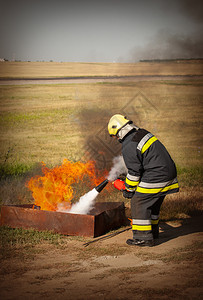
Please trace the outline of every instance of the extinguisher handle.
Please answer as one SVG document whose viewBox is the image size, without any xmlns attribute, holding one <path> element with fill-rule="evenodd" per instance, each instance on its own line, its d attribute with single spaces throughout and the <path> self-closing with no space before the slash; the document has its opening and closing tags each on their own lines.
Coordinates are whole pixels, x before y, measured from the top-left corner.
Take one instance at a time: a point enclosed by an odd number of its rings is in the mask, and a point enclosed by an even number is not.
<svg viewBox="0 0 203 300">
<path fill-rule="evenodd" d="M 116 179 L 113 183 L 114 187 L 120 191 L 126 190 L 125 189 L 125 185 L 124 181 L 123 181 L 120 179 Z"/>
</svg>

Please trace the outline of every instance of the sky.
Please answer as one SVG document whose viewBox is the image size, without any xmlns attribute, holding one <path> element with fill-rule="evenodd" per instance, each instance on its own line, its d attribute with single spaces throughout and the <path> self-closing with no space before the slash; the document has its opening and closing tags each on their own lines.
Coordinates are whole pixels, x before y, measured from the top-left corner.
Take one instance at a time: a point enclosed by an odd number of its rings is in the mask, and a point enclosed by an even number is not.
<svg viewBox="0 0 203 300">
<path fill-rule="evenodd" d="M 38 61 L 93 62 L 135 62 L 144 59 L 203 58 L 203 13 L 203 0 L 197 0 L 116 0 L 32 0 L 0 0 L 0 58 L 4 58 L 9 60 Z"/>
</svg>

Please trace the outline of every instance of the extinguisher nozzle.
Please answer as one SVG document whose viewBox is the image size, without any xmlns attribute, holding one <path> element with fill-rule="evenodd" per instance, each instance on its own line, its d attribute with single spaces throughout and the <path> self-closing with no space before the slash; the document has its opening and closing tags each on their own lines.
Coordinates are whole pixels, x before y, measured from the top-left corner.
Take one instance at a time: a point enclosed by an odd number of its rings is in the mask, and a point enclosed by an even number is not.
<svg viewBox="0 0 203 300">
<path fill-rule="evenodd" d="M 108 183 L 109 182 L 107 178 L 106 180 L 105 180 L 97 186 L 94 188 L 96 189 L 99 194 Z"/>
</svg>

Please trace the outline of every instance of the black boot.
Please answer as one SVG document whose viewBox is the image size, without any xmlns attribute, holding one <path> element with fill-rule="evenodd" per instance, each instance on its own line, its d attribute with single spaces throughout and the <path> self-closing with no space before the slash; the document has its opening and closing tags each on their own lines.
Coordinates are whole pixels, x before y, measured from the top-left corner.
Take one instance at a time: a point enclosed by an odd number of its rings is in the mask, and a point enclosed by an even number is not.
<svg viewBox="0 0 203 300">
<path fill-rule="evenodd" d="M 154 239 L 158 239 L 159 237 L 159 224 L 155 224 L 153 225 L 152 223 L 152 231 L 153 237 Z"/>
<path fill-rule="evenodd" d="M 129 239 L 125 242 L 129 245 L 139 246 L 142 247 L 146 246 L 150 247 L 154 246 L 154 240 L 145 240 L 133 239 Z"/>
</svg>

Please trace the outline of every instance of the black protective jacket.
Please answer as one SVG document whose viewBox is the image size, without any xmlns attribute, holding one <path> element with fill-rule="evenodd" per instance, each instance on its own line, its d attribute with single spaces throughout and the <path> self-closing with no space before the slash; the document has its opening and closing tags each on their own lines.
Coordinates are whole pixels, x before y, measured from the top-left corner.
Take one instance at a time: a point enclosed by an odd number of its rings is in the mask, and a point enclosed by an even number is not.
<svg viewBox="0 0 203 300">
<path fill-rule="evenodd" d="M 178 192 L 179 188 L 177 178 L 177 173 L 175 164 L 172 159 L 168 152 L 162 143 L 151 133 L 144 129 L 139 129 L 137 130 L 133 129 L 123 138 L 122 143 L 122 152 L 123 156 L 128 172 L 125 182 L 126 189 L 130 191 L 135 191 L 138 196 L 152 196 L 165 195 L 169 193 L 173 193 Z"/>
</svg>

